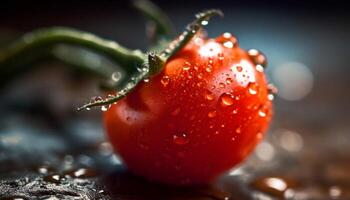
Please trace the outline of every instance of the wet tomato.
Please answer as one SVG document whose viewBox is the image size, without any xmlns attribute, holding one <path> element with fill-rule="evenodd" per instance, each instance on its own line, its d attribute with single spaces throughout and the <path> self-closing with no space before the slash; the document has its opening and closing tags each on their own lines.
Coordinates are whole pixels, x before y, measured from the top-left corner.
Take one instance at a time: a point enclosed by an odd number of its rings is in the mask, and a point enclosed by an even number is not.
<svg viewBox="0 0 350 200">
<path fill-rule="evenodd" d="M 272 96 L 269 92 L 267 80 L 263 71 L 266 60 L 263 54 L 256 50 L 245 51 L 239 47 L 236 38 L 226 33 L 215 39 L 209 39 L 199 36 L 194 37 L 188 44 L 167 62 L 162 72 L 139 85 L 126 97 L 111 107 L 105 114 L 105 125 L 111 142 L 129 169 L 136 174 L 161 182 L 181 185 L 205 183 L 209 182 L 239 163 L 250 153 L 261 139 L 266 131 L 272 115 Z"/>
</svg>

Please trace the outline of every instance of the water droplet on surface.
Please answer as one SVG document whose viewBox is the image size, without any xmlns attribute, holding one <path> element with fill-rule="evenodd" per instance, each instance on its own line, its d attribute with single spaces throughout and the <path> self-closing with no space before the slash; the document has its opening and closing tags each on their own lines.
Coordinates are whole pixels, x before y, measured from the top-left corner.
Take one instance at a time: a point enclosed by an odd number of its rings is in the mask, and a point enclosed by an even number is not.
<svg viewBox="0 0 350 200">
<path fill-rule="evenodd" d="M 228 93 L 223 93 L 220 97 L 220 102 L 223 107 L 229 106 L 233 105 L 234 101 L 234 96 L 233 98 L 232 94 Z"/>
<path fill-rule="evenodd" d="M 258 86 L 256 82 L 250 82 L 247 87 L 248 87 L 248 90 L 251 95 L 254 95 L 258 93 Z"/>
<path fill-rule="evenodd" d="M 208 117 L 213 118 L 216 116 L 216 112 L 214 109 L 212 112 L 211 110 L 208 114 Z"/>
<path fill-rule="evenodd" d="M 252 187 L 257 190 L 273 196 L 282 199 L 286 198 L 288 196 L 294 196 L 294 192 L 292 188 L 294 188 L 297 186 L 297 182 L 293 180 L 280 177 L 262 177 L 255 179 L 251 184 Z"/>
<path fill-rule="evenodd" d="M 143 80 L 143 81 L 147 83 L 151 80 L 147 78 Z"/>
<path fill-rule="evenodd" d="M 242 66 L 236 66 L 236 68 L 238 72 L 242 72 L 243 69 Z"/>
<path fill-rule="evenodd" d="M 223 83 L 219 83 L 219 87 L 221 88 L 225 88 L 225 84 Z"/>
<path fill-rule="evenodd" d="M 249 51 L 248 49 L 248 54 L 252 61 L 255 65 L 259 65 L 263 67 L 266 67 L 267 63 L 267 60 L 264 54 L 259 51 L 255 49 L 250 49 Z"/>
<path fill-rule="evenodd" d="M 79 168 L 79 169 L 67 172 L 66 175 L 67 175 L 73 178 L 89 178 L 97 176 L 97 172 L 95 170 L 91 169 L 83 168 Z"/>
<path fill-rule="evenodd" d="M 42 179 L 45 181 L 51 183 L 57 184 L 62 183 L 60 182 L 64 179 L 60 176 L 62 175 L 57 174 L 54 174 L 47 176 Z"/>
<path fill-rule="evenodd" d="M 329 196 L 333 199 L 339 198 L 341 196 L 342 192 L 341 188 L 340 188 L 336 186 L 331 186 L 329 189 Z"/>
<path fill-rule="evenodd" d="M 188 143 L 189 141 L 189 139 L 186 133 L 185 132 L 181 132 L 181 133 L 173 135 L 173 142 L 178 145 L 184 145 Z"/>
<path fill-rule="evenodd" d="M 215 96 L 211 91 L 207 90 L 205 92 L 205 99 L 210 101 L 213 100 L 214 100 Z"/>
<path fill-rule="evenodd" d="M 169 77 L 165 75 L 165 76 L 162 77 L 161 82 L 165 88 L 169 83 L 170 81 L 170 78 Z"/>
</svg>

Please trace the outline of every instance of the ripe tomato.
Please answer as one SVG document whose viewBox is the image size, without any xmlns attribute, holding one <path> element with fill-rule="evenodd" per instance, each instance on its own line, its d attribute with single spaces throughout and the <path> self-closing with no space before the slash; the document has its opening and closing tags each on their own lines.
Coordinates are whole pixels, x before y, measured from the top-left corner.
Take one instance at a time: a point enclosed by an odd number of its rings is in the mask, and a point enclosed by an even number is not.
<svg viewBox="0 0 350 200">
<path fill-rule="evenodd" d="M 107 132 L 111 142 L 129 169 L 136 174 L 146 177 L 152 180 L 179 185 L 205 183 L 211 181 L 246 158 L 263 136 L 268 126 L 272 113 L 272 105 L 263 68 L 265 61 L 264 55 L 255 50 L 246 51 L 240 48 L 235 38 L 227 32 L 215 39 L 207 39 L 201 36 L 197 36 L 167 62 L 162 72 L 137 86 L 129 95 L 111 107 L 105 114 L 104 120 Z"/>
</svg>

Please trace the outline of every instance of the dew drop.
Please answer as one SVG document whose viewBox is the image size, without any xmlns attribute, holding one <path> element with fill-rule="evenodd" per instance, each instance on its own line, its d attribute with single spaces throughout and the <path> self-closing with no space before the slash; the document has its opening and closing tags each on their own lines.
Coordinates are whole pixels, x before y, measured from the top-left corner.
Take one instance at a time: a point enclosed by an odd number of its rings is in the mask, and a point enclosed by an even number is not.
<svg viewBox="0 0 350 200">
<path fill-rule="evenodd" d="M 231 84 L 233 82 L 232 78 L 227 78 L 226 81 L 227 84 Z"/>
<path fill-rule="evenodd" d="M 259 116 L 263 118 L 264 117 L 266 117 L 267 113 L 266 115 L 266 110 L 264 109 L 259 109 L 258 114 Z"/>
<path fill-rule="evenodd" d="M 228 42 L 224 42 L 223 45 L 228 48 L 233 48 L 234 44 L 230 41 L 226 41 Z"/>
<path fill-rule="evenodd" d="M 200 23 L 204 26 L 208 24 L 208 21 L 206 20 L 204 20 Z"/>
<path fill-rule="evenodd" d="M 250 82 L 247 87 L 248 87 L 248 90 L 251 95 L 254 95 L 258 93 L 258 86 L 256 82 Z"/>
<path fill-rule="evenodd" d="M 114 82 L 116 82 L 120 81 L 121 77 L 122 77 L 121 73 L 117 71 L 117 72 L 112 73 L 112 76 L 111 77 Z"/>
<path fill-rule="evenodd" d="M 208 101 L 214 100 L 215 96 L 211 91 L 207 90 L 205 92 L 205 96 L 206 100 L 210 100 Z"/>
<path fill-rule="evenodd" d="M 206 68 L 206 70 L 208 73 L 212 72 L 212 66 L 210 65 L 209 64 Z"/>
<path fill-rule="evenodd" d="M 260 65 L 256 65 L 256 70 L 259 72 L 264 72 L 264 67 Z"/>
<path fill-rule="evenodd" d="M 211 110 L 208 114 L 208 117 L 213 118 L 216 116 L 216 112 L 214 109 L 212 112 Z"/>
<path fill-rule="evenodd" d="M 221 88 L 225 88 L 225 84 L 223 83 L 219 83 L 219 87 Z"/>
<path fill-rule="evenodd" d="M 149 79 L 144 79 L 143 81 L 147 83 L 151 80 Z"/>
<path fill-rule="evenodd" d="M 267 96 L 268 100 L 273 101 L 274 99 L 274 95 L 272 94 L 268 94 Z"/>
<path fill-rule="evenodd" d="M 66 175 L 67 175 L 73 178 L 87 178 L 94 177 L 98 174 L 97 173 L 95 170 L 86 168 L 79 168 L 79 169 L 67 172 Z"/>
<path fill-rule="evenodd" d="M 57 174 L 54 174 L 44 177 L 44 181 L 56 184 L 62 183 L 61 182 L 63 178 L 62 179 L 61 175 Z"/>
<path fill-rule="evenodd" d="M 216 41 L 221 43 L 225 47 L 229 48 L 233 48 L 237 42 L 237 38 L 235 37 L 231 34 L 227 32 L 223 34 L 216 39 Z"/>
<path fill-rule="evenodd" d="M 107 105 L 105 105 L 101 106 L 101 111 L 105 112 L 106 111 L 112 106 L 109 104 Z"/>
<path fill-rule="evenodd" d="M 233 105 L 234 101 L 234 96 L 233 98 L 232 94 L 228 93 L 223 93 L 220 97 L 220 103 L 222 104 L 220 105 L 224 107 Z"/>
<path fill-rule="evenodd" d="M 241 134 L 241 127 L 237 127 L 239 128 L 236 128 L 235 132 L 239 134 L 240 132 Z"/>
<path fill-rule="evenodd" d="M 238 113 L 238 109 L 237 108 L 232 111 L 233 114 L 237 114 Z"/>
<path fill-rule="evenodd" d="M 264 54 L 261 52 L 255 49 L 250 49 L 249 51 L 248 49 L 248 54 L 251 59 L 255 65 L 260 65 L 262 67 L 266 67 L 267 63 L 267 60 Z"/>
<path fill-rule="evenodd" d="M 169 83 L 170 81 L 170 78 L 169 77 L 165 75 L 165 76 L 162 77 L 161 82 L 165 88 Z"/>
<path fill-rule="evenodd" d="M 173 142 L 178 145 L 184 145 L 188 143 L 189 141 L 189 139 L 186 133 L 185 132 L 181 132 L 181 133 L 173 135 Z"/>
</svg>

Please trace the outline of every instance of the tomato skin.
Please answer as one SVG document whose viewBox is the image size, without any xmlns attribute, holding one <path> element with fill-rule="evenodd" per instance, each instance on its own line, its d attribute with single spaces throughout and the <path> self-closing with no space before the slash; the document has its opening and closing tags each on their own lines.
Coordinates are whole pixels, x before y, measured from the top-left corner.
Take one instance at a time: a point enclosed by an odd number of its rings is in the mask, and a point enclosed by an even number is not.
<svg viewBox="0 0 350 200">
<path fill-rule="evenodd" d="M 257 64 L 263 64 L 265 58 L 262 54 L 254 55 L 238 47 L 236 39 L 226 33 L 215 39 L 207 39 L 197 36 L 179 52 L 167 62 L 163 71 L 146 82 L 142 83 L 126 97 L 110 108 L 104 115 L 105 126 L 111 142 L 117 152 L 131 171 L 152 180 L 171 184 L 182 185 L 208 183 L 246 158 L 260 140 L 268 127 L 272 114 L 272 103 L 269 99 L 268 84 L 264 74 Z"/>
</svg>

